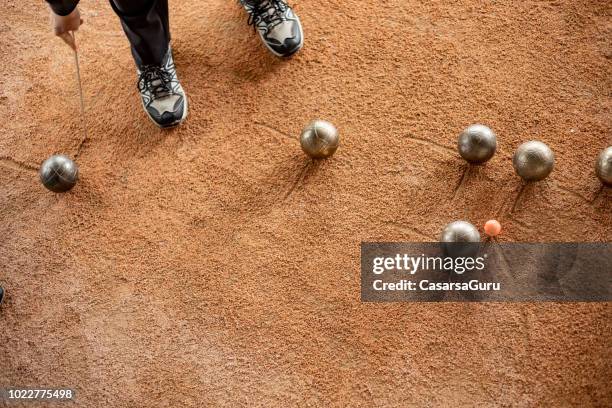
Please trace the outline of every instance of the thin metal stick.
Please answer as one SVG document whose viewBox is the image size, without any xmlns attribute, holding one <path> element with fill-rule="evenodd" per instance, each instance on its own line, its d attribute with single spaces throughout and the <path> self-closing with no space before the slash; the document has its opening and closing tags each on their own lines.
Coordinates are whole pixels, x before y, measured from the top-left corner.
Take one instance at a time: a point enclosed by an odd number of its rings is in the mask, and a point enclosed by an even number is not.
<svg viewBox="0 0 612 408">
<path fill-rule="evenodd" d="M 78 147 L 75 156 L 76 157 L 79 155 L 84 144 L 88 140 L 87 125 L 86 127 L 85 107 L 84 100 L 80 70 L 79 58 L 77 49 L 75 49 L 74 52 L 77 79 L 79 95 L 80 100 L 81 120 L 81 125 L 83 133 L 83 138 Z M 76 45 L 76 33 L 72 32 L 73 39 Z"/>
</svg>

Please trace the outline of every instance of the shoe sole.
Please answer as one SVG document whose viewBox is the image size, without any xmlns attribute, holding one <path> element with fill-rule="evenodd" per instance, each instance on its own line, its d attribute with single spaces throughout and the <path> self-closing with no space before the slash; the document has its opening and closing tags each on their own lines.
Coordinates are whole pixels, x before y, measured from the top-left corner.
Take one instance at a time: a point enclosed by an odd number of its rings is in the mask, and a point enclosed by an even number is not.
<svg viewBox="0 0 612 408">
<path fill-rule="evenodd" d="M 188 100 L 187 95 L 186 95 L 183 90 L 185 104 L 184 102 L 184 109 L 182 117 L 178 120 L 170 124 L 165 125 L 161 125 L 155 121 L 155 120 L 148 112 L 144 103 L 141 98 L 141 103 L 143 107 L 143 109 L 151 121 L 157 126 L 162 129 L 166 129 L 171 128 L 178 126 L 182 123 L 183 123 L 186 118 L 188 114 Z M 182 91 L 182 86 L 181 89 Z"/>
<path fill-rule="evenodd" d="M 299 17 L 296 17 L 299 28 L 301 35 L 301 40 L 298 46 L 288 54 L 281 54 L 277 52 L 272 48 L 270 47 L 259 30 L 257 30 L 260 37 L 262 41 L 268 50 L 273 54 L 278 57 L 283 58 L 288 58 L 292 56 L 296 53 L 303 47 L 304 41 L 304 36 L 301 23 Z"/>
</svg>

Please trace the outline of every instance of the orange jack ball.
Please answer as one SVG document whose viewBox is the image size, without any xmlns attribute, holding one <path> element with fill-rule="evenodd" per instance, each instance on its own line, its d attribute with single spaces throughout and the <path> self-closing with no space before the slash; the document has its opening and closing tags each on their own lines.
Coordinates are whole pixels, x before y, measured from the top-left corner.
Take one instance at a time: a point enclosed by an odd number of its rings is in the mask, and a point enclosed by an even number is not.
<svg viewBox="0 0 612 408">
<path fill-rule="evenodd" d="M 484 230 L 487 235 L 491 237 L 495 237 L 501 233 L 502 227 L 500 223 L 496 220 L 490 220 L 485 223 Z"/>
</svg>

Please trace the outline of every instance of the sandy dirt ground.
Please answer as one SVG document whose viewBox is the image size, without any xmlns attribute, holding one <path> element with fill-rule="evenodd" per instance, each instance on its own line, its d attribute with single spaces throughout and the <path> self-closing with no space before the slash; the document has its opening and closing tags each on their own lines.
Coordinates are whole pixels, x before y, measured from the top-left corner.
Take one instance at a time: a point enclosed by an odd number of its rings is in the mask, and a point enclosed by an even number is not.
<svg viewBox="0 0 612 408">
<path fill-rule="evenodd" d="M 361 241 L 432 241 L 451 220 L 466 219 L 480 226 L 488 218 L 499 217 L 505 226 L 503 241 L 611 241 L 612 192 L 600 189 L 592 167 L 597 153 L 611 143 L 612 5 L 606 1 L 524 1 L 302 0 L 293 2 L 306 32 L 306 48 L 287 62 L 269 55 L 233 0 L 170 1 L 175 60 L 191 105 L 188 121 L 176 130 L 160 131 L 144 116 L 135 85 L 135 72 L 127 42 L 107 2 L 84 1 L 81 8 L 86 22 L 78 34 L 90 136 L 82 145 L 72 53 L 50 33 L 46 8 L 42 3 L 5 0 L 0 8 L 0 214 L 0 282 L 10 294 L 0 313 L 0 386 L 66 386 L 76 388 L 80 407 L 329 406 L 519 406 L 609 406 L 611 402 L 611 304 L 366 304 L 360 302 L 359 247 Z M 549 179 L 530 188 L 512 214 L 508 210 L 520 184 L 511 167 L 512 151 L 530 138 L 547 142 L 557 155 L 557 167 Z M 454 150 L 459 131 L 472 122 L 488 123 L 499 135 L 499 153 L 456 190 L 464 165 Z M 304 125 L 317 116 L 334 122 L 341 131 L 341 147 L 331 160 L 310 164 L 295 139 Z M 82 182 L 69 194 L 56 195 L 41 188 L 36 168 L 51 153 L 77 154 Z"/>
</svg>

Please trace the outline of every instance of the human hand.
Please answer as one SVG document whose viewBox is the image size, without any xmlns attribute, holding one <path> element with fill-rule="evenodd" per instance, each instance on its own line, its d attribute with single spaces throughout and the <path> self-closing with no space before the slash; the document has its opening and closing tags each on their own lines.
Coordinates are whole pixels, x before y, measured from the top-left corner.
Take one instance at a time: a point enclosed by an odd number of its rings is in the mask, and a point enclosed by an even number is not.
<svg viewBox="0 0 612 408">
<path fill-rule="evenodd" d="M 59 37 L 74 50 L 76 51 L 76 44 L 73 32 L 78 30 L 80 25 L 84 23 L 77 6 L 71 13 L 65 16 L 61 16 L 56 14 L 51 10 L 52 27 L 55 35 Z"/>
</svg>

